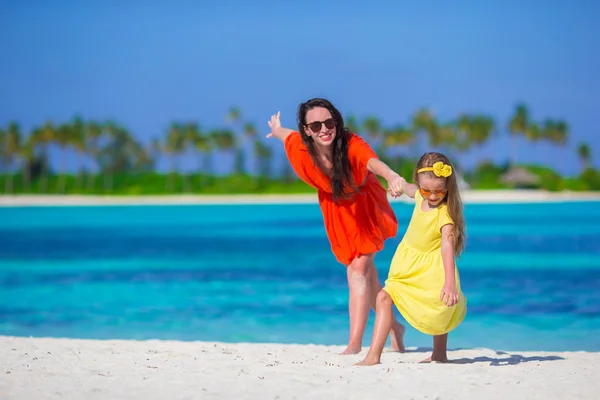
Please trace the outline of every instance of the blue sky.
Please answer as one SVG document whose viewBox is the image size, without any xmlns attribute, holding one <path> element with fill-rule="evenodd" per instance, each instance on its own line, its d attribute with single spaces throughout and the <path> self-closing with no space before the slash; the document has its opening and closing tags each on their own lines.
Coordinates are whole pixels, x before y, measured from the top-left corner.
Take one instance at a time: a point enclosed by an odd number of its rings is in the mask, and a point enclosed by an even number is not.
<svg viewBox="0 0 600 400">
<path fill-rule="evenodd" d="M 234 104 L 241 108 L 244 119 L 256 122 L 261 134 L 269 132 L 266 122 L 272 112 L 281 111 L 284 125 L 294 126 L 297 104 L 313 96 L 329 97 L 345 114 L 378 115 L 386 125 L 405 122 L 417 107 L 430 106 L 443 121 L 463 112 L 485 113 L 495 117 L 500 128 L 499 136 L 483 149 L 461 156 L 465 166 L 486 157 L 502 163 L 510 153 L 504 127 L 517 102 L 527 103 L 534 119 L 557 118 L 567 120 L 572 132 L 567 151 L 549 145 L 519 146 L 519 160 L 546 163 L 572 174 L 579 169 L 574 147 L 583 140 L 592 146 L 595 166 L 600 166 L 600 78 L 600 2 L 591 0 L 415 1 L 306 1 L 285 3 L 278 1 L 126 1 L 30 1 L 1 0 L 0 5 L 0 125 L 16 119 L 27 129 L 48 119 L 59 121 L 69 119 L 77 112 L 86 118 L 118 120 L 145 141 L 163 134 L 172 120 L 197 120 L 204 128 L 223 126 L 226 112 Z M 186 159 L 187 166 L 198 163 L 191 158 Z"/>
</svg>

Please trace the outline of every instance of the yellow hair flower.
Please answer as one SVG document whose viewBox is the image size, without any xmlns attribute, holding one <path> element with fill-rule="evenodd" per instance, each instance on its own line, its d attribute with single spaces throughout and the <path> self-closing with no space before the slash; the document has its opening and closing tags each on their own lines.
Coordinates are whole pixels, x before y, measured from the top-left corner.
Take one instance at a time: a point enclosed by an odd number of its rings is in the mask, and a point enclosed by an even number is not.
<svg viewBox="0 0 600 400">
<path fill-rule="evenodd" d="M 436 176 L 441 177 L 447 178 L 448 177 L 452 174 L 452 167 L 449 165 L 442 163 L 444 162 L 439 161 L 439 162 L 434 163 L 432 167 L 428 167 L 422 168 L 417 171 L 417 173 L 429 171 L 432 171 Z"/>
</svg>

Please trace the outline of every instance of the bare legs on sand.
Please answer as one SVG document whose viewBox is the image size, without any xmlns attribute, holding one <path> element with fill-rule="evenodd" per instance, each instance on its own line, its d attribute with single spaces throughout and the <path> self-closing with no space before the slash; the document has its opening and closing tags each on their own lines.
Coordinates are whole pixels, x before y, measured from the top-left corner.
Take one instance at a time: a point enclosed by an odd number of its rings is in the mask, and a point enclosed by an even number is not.
<svg viewBox="0 0 600 400">
<path fill-rule="evenodd" d="M 369 254 L 355 258 L 351 264 L 347 267 L 347 274 L 349 289 L 350 336 L 348 346 L 342 354 L 356 354 L 360 352 L 362 348 L 362 340 L 367 323 L 370 309 L 371 307 L 377 313 L 378 311 L 376 303 L 377 295 L 380 291 L 382 287 L 379 281 L 377 271 L 374 264 L 374 254 Z M 405 328 L 390 314 L 386 332 L 381 334 L 383 338 L 382 351 L 389 333 L 391 336 L 391 344 L 394 351 L 404 352 L 403 336 Z"/>
<path fill-rule="evenodd" d="M 367 366 L 379 364 L 381 356 L 390 328 L 395 321 L 392 308 L 394 303 L 388 293 L 384 291 L 380 291 L 376 299 L 376 317 L 371 345 L 368 352 L 363 361 L 356 364 L 362 366 Z M 447 342 L 447 334 L 434 337 L 434 347 L 432 356 L 422 362 L 447 362 L 446 348 Z"/>
</svg>

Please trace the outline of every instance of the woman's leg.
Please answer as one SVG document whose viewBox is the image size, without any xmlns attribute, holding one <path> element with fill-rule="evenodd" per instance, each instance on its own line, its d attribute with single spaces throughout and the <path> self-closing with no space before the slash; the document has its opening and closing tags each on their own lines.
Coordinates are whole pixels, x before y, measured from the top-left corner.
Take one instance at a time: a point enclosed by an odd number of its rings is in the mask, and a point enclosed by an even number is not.
<svg viewBox="0 0 600 400">
<path fill-rule="evenodd" d="M 371 286 L 372 261 L 375 254 L 363 255 L 354 259 L 347 268 L 347 275 L 349 290 L 350 336 L 348 346 L 341 354 L 356 354 L 360 352 L 362 348 L 362 341 L 369 315 L 371 298 Z"/>
<path fill-rule="evenodd" d="M 405 327 L 397 321 L 395 317 L 392 312 L 392 323 L 390 332 L 391 336 L 391 346 L 394 351 L 401 352 L 405 352 L 403 340 L 404 335 L 405 331 Z M 371 270 L 370 276 L 371 280 L 371 305 L 372 309 L 376 312 L 376 300 L 382 288 L 378 278 L 378 273 L 374 263 L 374 261 L 370 268 Z"/>
<path fill-rule="evenodd" d="M 388 293 L 383 290 L 378 293 L 376 303 L 376 317 L 371 345 L 367 354 L 364 360 L 356 364 L 357 365 L 366 366 L 379 364 L 382 352 L 384 347 L 394 319 L 392 307 L 394 303 Z"/>
</svg>

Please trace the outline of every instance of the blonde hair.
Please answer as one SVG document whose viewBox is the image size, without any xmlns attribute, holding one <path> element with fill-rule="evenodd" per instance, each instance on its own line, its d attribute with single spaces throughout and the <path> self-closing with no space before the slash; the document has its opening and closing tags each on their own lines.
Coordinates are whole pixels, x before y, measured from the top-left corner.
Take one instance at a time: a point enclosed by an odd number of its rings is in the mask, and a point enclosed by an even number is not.
<svg viewBox="0 0 600 400">
<path fill-rule="evenodd" d="M 446 183 L 447 194 L 443 201 L 447 204 L 448 213 L 454 223 L 453 227 L 454 241 L 454 248 L 455 256 L 458 258 L 464 249 L 466 236 L 465 233 L 465 224 L 463 210 L 463 203 L 459 192 L 457 179 L 454 167 L 448 158 L 443 154 L 435 152 L 424 153 L 418 162 L 414 173 L 413 180 L 420 188 L 419 177 L 425 175 L 435 179 L 444 179 Z M 437 161 L 450 166 L 452 173 L 446 177 L 436 175 L 433 171 L 429 170 L 417 172 L 423 168 L 432 168 Z"/>
</svg>

